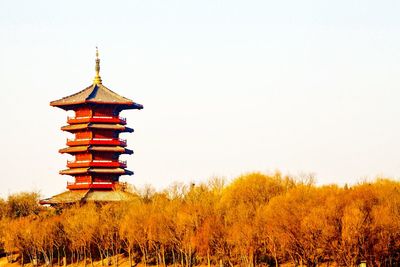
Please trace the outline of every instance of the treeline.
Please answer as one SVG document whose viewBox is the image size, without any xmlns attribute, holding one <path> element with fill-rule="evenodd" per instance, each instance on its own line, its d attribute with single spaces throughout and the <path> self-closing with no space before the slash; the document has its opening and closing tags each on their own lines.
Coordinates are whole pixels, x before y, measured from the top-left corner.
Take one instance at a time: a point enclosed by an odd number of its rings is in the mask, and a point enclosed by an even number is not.
<svg viewBox="0 0 400 267">
<path fill-rule="evenodd" d="M 62 265 L 65 258 L 68 263 L 90 264 L 94 260 L 101 260 L 102 264 L 118 266 L 119 254 L 129 258 L 130 267 L 138 264 L 164 266 L 170 265 L 190 267 L 194 265 L 245 266 L 278 266 L 283 263 L 291 262 L 296 265 L 315 266 L 323 263 L 333 266 L 355 266 L 365 260 L 369 266 L 400 266 L 400 183 L 394 180 L 378 179 L 372 183 L 361 183 L 352 187 L 326 186 L 316 186 L 309 180 L 301 181 L 278 174 L 266 175 L 259 173 L 251 173 L 237 178 L 226 186 L 223 179 L 212 179 L 207 184 L 189 185 L 176 184 L 161 193 L 148 188 L 136 191 L 137 198 L 130 202 L 99 205 L 91 203 L 58 209 L 41 207 L 38 203 L 38 195 L 34 193 L 20 193 L 0 202 L 1 222 L 0 233 L 2 249 L 10 261 L 19 261 L 23 264 L 29 261 L 34 265 Z"/>
</svg>

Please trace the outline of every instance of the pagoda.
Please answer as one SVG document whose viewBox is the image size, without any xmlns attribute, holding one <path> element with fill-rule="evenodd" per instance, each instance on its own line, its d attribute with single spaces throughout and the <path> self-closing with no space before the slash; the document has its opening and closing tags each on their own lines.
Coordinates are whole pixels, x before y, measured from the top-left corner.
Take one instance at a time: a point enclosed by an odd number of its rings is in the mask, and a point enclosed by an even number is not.
<svg viewBox="0 0 400 267">
<path fill-rule="evenodd" d="M 61 170 L 59 174 L 73 176 L 75 181 L 66 183 L 68 191 L 41 201 L 42 204 L 48 204 L 52 205 L 82 201 L 116 201 L 126 199 L 128 193 L 124 191 L 119 179 L 121 175 L 133 175 L 133 172 L 126 169 L 127 163 L 119 159 L 120 154 L 133 154 L 132 150 L 128 149 L 126 140 L 120 138 L 120 133 L 130 133 L 134 130 L 126 126 L 126 119 L 119 116 L 120 112 L 127 109 L 142 109 L 143 106 L 112 91 L 102 84 L 102 80 L 100 76 L 100 62 L 98 51 L 96 47 L 96 62 L 95 69 L 96 73 L 92 84 L 81 91 L 54 101 L 50 102 L 51 106 L 60 108 L 67 111 L 71 110 L 75 112 L 75 116 L 67 119 L 68 125 L 61 127 L 61 130 L 74 134 L 74 139 L 67 139 L 67 147 L 59 150 L 59 152 L 69 154 L 75 158 L 71 161 L 67 161 L 67 169 Z"/>
</svg>

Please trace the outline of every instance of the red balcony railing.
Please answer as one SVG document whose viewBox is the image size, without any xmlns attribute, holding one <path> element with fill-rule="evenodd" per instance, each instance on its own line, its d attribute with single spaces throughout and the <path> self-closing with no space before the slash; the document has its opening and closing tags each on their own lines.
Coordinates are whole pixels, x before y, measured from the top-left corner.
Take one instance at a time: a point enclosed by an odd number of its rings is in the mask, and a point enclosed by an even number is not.
<svg viewBox="0 0 400 267">
<path fill-rule="evenodd" d="M 67 189 L 73 190 L 74 189 L 92 189 L 90 188 L 99 189 L 111 189 L 113 188 L 115 183 L 113 182 L 67 182 Z"/>
<path fill-rule="evenodd" d="M 84 117 L 69 117 L 67 118 L 67 122 L 71 124 L 82 123 L 94 122 L 103 123 L 115 123 L 126 124 L 126 118 L 121 117 L 117 116 L 113 117 L 114 116 L 97 116 L 89 117 L 91 116 L 88 116 Z"/>
<path fill-rule="evenodd" d="M 125 139 L 115 138 L 94 138 L 92 139 L 86 138 L 82 139 L 67 139 L 67 145 L 70 146 L 89 145 L 112 145 L 125 146 L 127 145 L 127 141 Z"/>
</svg>

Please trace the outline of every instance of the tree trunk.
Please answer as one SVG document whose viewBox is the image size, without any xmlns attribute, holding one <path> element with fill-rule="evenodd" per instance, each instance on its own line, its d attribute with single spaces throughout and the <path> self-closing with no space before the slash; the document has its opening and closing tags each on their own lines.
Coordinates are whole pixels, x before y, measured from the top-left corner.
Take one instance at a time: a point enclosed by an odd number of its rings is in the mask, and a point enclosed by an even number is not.
<svg viewBox="0 0 400 267">
<path fill-rule="evenodd" d="M 29 252 L 28 256 L 31 264 L 34 266 L 33 263 L 33 259 L 31 254 Z"/>
<path fill-rule="evenodd" d="M 187 267 L 191 267 L 191 249 L 189 246 L 189 250 L 188 253 L 185 253 L 186 257 L 186 265 Z"/>
<path fill-rule="evenodd" d="M 86 248 L 84 248 L 84 267 L 86 267 L 87 266 L 86 261 L 87 261 Z"/>
<path fill-rule="evenodd" d="M 248 265 L 249 267 L 253 267 L 254 265 L 254 259 L 255 261 L 254 256 L 255 255 L 251 252 L 248 258 Z"/>
<path fill-rule="evenodd" d="M 50 266 L 53 267 L 54 255 L 54 249 L 52 248 L 51 247 L 49 255 L 50 261 Z"/>
<path fill-rule="evenodd" d="M 211 267 L 210 256 L 210 251 L 208 247 L 207 252 L 207 263 L 208 267 Z"/>
<path fill-rule="evenodd" d="M 58 246 L 57 249 L 57 265 L 60 266 L 60 251 Z"/>
<path fill-rule="evenodd" d="M 161 249 L 162 259 L 162 263 L 164 267 L 166 267 L 165 254 L 165 249 L 163 245 Z"/>
<path fill-rule="evenodd" d="M 36 249 L 35 251 L 35 255 L 34 253 L 35 257 L 34 260 L 35 258 L 35 267 L 38 267 L 38 257 Z"/>
<path fill-rule="evenodd" d="M 189 261 L 188 257 L 189 259 L 188 253 L 185 253 L 185 261 L 186 265 L 184 266 L 189 267 Z"/>
<path fill-rule="evenodd" d="M 63 266 L 66 267 L 67 263 L 67 257 L 66 253 L 65 246 L 63 246 L 63 256 L 64 254 L 63 261 Z"/>
<path fill-rule="evenodd" d="M 176 262 L 174 249 L 172 247 L 172 254 L 173 266 L 176 267 Z"/>
<path fill-rule="evenodd" d="M 104 256 L 102 251 L 99 247 L 99 252 L 101 259 L 101 265 L 104 266 Z"/>
<path fill-rule="evenodd" d="M 147 267 L 147 258 L 146 251 L 144 248 L 143 255 L 143 262 L 145 267 Z"/>
<path fill-rule="evenodd" d="M 181 253 L 181 266 L 184 267 L 185 266 L 184 263 L 184 258 L 182 250 Z"/>
<path fill-rule="evenodd" d="M 274 254 L 275 267 L 279 267 L 279 262 L 278 264 L 277 256 Z"/>
<path fill-rule="evenodd" d="M 93 262 L 92 254 L 90 249 L 89 248 L 89 253 L 91 265 L 91 267 L 94 267 Z"/>
<path fill-rule="evenodd" d="M 131 247 L 129 247 L 128 250 L 129 263 L 129 267 L 132 267 L 132 260 L 131 251 Z"/>
<path fill-rule="evenodd" d="M 46 266 L 49 266 L 50 262 L 49 258 L 46 252 L 42 249 L 41 248 L 42 253 Z"/>
</svg>

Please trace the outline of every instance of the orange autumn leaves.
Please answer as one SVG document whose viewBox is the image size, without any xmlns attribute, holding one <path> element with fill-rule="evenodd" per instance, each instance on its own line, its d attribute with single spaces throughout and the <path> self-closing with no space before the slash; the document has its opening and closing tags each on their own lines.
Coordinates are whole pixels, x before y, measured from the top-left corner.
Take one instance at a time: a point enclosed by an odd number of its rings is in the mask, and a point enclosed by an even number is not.
<svg viewBox="0 0 400 267">
<path fill-rule="evenodd" d="M 89 263 L 93 260 L 100 260 L 104 265 L 113 263 L 116 267 L 124 254 L 131 264 L 188 266 L 199 265 L 251 266 L 260 265 L 276 266 L 290 262 L 300 265 L 313 266 L 323 263 L 340 266 L 356 266 L 361 261 L 367 261 L 369 265 L 392 266 L 400 261 L 400 182 L 380 178 L 371 183 L 363 183 L 347 188 L 335 186 L 315 186 L 310 179 L 301 181 L 278 174 L 266 175 L 259 173 L 250 173 L 237 178 L 227 185 L 220 179 L 213 179 L 204 184 L 187 186 L 178 183 L 159 193 L 148 188 L 137 191 L 136 201 L 102 205 L 88 204 L 61 209 L 44 208 L 37 205 L 37 194 L 25 193 L 11 196 L 0 203 L 1 219 L 0 234 L 3 248 L 11 261 L 16 260 L 41 264 L 60 263 L 64 256 L 69 263 Z"/>
</svg>

